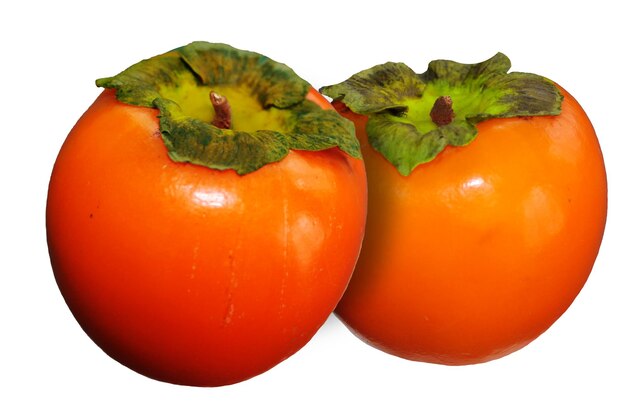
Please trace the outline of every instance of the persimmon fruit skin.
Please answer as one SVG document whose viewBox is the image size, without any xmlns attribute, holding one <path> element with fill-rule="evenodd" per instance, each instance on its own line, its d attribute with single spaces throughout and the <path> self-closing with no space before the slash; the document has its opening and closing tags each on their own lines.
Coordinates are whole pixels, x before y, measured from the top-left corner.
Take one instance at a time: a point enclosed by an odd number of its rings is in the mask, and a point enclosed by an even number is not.
<svg viewBox="0 0 626 417">
<path fill-rule="evenodd" d="M 365 128 L 367 117 L 353 113 L 340 103 L 335 103 L 338 110 L 355 124 L 366 164 L 369 193 L 368 220 L 362 252 L 350 284 L 336 311 L 337 316 L 359 337 L 376 348 L 406 359 L 451 365 L 473 364 L 500 358 L 523 347 L 543 333 L 566 311 L 586 282 L 598 253 L 604 230 L 607 210 L 607 181 L 601 150 L 592 125 L 582 108 L 570 94 L 562 90 L 564 96 L 561 115 L 523 118 L 495 119 L 479 123 L 477 139 L 465 147 L 448 147 L 431 162 L 419 166 L 408 176 L 403 176 L 369 145 Z"/>
<path fill-rule="evenodd" d="M 107 354 L 133 370 L 155 379 L 177 384 L 204 386 L 216 386 L 236 383 L 264 372 L 296 352 L 307 343 L 332 312 L 345 289 L 361 247 L 366 211 L 366 185 L 363 161 L 349 156 L 335 148 L 318 152 L 292 151 L 282 160 L 241 177 L 232 170 L 221 171 L 187 163 L 172 162 L 160 134 L 156 110 L 119 103 L 112 90 L 105 90 L 74 127 L 58 155 L 50 181 L 46 216 L 49 251 L 56 280 L 64 298 L 82 328 Z M 333 108 L 313 89 L 306 97 L 324 108 Z"/>
</svg>

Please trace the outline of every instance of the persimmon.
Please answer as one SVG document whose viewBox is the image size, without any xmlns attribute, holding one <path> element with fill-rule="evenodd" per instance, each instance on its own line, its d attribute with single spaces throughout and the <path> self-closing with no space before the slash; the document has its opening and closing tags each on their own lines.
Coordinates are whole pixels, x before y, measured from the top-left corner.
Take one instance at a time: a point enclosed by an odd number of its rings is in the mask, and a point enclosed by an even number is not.
<svg viewBox="0 0 626 417">
<path fill-rule="evenodd" d="M 362 251 L 352 281 L 336 310 L 337 316 L 361 339 L 379 349 L 406 359 L 451 365 L 473 364 L 496 359 L 522 348 L 543 333 L 566 311 L 582 288 L 590 274 L 602 241 L 607 209 L 607 181 L 601 150 L 592 124 L 577 101 L 561 87 L 543 77 L 522 73 L 509 73 L 510 61 L 499 53 L 490 60 L 472 66 L 444 60 L 433 61 L 426 72 L 418 75 L 404 64 L 388 63 L 359 73 L 342 83 L 320 90 L 334 99 L 334 106 L 355 125 L 366 164 L 369 193 L 368 222 Z"/>
<path fill-rule="evenodd" d="M 136 64 L 115 77 L 97 80 L 105 89 L 75 126 L 60 150 L 50 180 L 46 220 L 51 263 L 61 294 L 82 328 L 107 354 L 129 368 L 149 377 L 176 384 L 214 386 L 237 383 L 264 372 L 290 356 L 307 343 L 332 312 L 347 285 L 361 247 L 366 213 L 366 187 L 364 166 L 352 125 L 338 115 L 321 95 L 286 66 L 261 55 L 218 44 L 197 42 Z"/>
</svg>

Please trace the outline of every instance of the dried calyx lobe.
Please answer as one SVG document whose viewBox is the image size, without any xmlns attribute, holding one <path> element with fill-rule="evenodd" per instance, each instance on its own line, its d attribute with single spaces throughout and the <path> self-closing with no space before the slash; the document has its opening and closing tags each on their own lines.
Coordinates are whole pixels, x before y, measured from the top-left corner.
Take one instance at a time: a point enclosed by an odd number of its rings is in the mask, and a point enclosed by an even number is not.
<svg viewBox="0 0 626 417">
<path fill-rule="evenodd" d="M 116 76 L 97 80 L 97 86 L 115 89 L 117 100 L 128 104 L 158 109 L 161 134 L 171 159 L 178 162 L 187 162 L 219 170 L 232 169 L 243 175 L 254 171 L 269 163 L 276 162 L 285 157 L 291 149 L 314 151 L 337 147 L 351 156 L 360 157 L 360 149 L 351 124 L 332 111 L 325 110 L 305 99 L 311 86 L 285 65 L 253 52 L 239 50 L 227 45 L 202 42 L 195 42 L 169 52 L 137 63 Z M 219 91 L 220 86 L 240 88 L 258 103 L 260 111 L 271 111 L 277 121 L 269 130 L 264 126 L 248 131 L 240 131 L 222 120 L 217 125 L 196 115 L 188 114 L 178 100 L 180 90 L 187 87 L 189 94 L 204 94 L 206 89 Z M 207 93 L 205 99 L 209 107 L 214 98 Z"/>
<path fill-rule="evenodd" d="M 476 124 L 487 119 L 526 116 L 559 115 L 562 98 L 557 86 L 546 78 L 534 74 L 515 72 L 508 73 L 512 64 L 505 55 L 499 53 L 486 61 L 475 64 L 462 64 L 447 60 L 432 61 L 425 73 L 417 74 L 403 63 L 386 63 L 358 73 L 340 84 L 320 88 L 322 93 L 344 104 L 354 112 L 368 116 L 367 133 L 370 145 L 378 151 L 404 175 L 409 175 L 418 165 L 431 161 L 448 145 L 460 146 L 469 144 L 477 135 Z"/>
</svg>

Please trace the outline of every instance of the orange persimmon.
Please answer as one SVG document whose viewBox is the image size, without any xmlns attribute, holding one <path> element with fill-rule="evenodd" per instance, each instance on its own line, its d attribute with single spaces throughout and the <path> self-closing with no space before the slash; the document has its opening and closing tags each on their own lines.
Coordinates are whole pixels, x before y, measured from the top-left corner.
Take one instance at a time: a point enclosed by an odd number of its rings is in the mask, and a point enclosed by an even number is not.
<svg viewBox="0 0 626 417">
<path fill-rule="evenodd" d="M 134 370 L 155 379 L 184 385 L 215 386 L 239 382 L 264 372 L 296 352 L 307 343 L 332 312 L 345 289 L 359 253 L 364 229 L 366 206 L 366 187 L 364 167 L 352 129 L 311 86 L 295 78 L 296 98 L 286 105 L 279 100 L 293 93 L 293 84 L 277 97 L 277 83 L 284 82 L 287 68 L 272 61 L 279 78 L 271 79 L 266 57 L 220 45 L 196 43 L 137 65 L 156 65 L 164 80 L 146 76 L 147 83 L 156 83 L 162 96 L 143 105 L 130 102 L 139 88 L 139 98 L 152 93 L 141 86 L 128 87 L 123 75 L 97 82 L 107 88 L 72 129 L 57 158 L 50 181 L 47 209 L 47 230 L 51 262 L 61 294 L 84 331 L 110 356 Z M 230 92 L 233 130 L 221 129 L 199 121 L 200 109 L 212 117 L 208 89 Z M 264 157 L 266 135 L 276 135 L 276 142 L 291 141 L 280 157 L 258 166 L 257 160 Z M 308 135 L 343 135 L 346 142 L 327 143 L 325 148 L 307 149 Z M 204 77 L 218 76 L 204 66 L 216 60 L 228 80 L 196 81 Z M 267 108 L 257 102 L 271 94 L 276 102 Z M 151 67 L 140 66 L 132 77 L 151 74 Z M 188 132 L 192 145 L 176 147 Z M 246 71 L 243 82 L 231 81 L 242 75 L 236 71 Z M 209 63 L 195 67 L 197 57 Z M 170 111 L 182 111 L 166 122 Z M 160 105 L 159 109 L 150 108 L 152 101 Z M 197 144 L 199 152 L 187 152 Z M 280 133 L 262 129 L 281 129 Z"/>
<path fill-rule="evenodd" d="M 484 63 L 468 66 L 448 61 L 435 61 L 424 75 L 410 74 L 401 79 L 404 68 L 379 66 L 342 84 L 322 89 L 344 116 L 354 122 L 366 164 L 369 194 L 368 220 L 362 252 L 350 284 L 336 310 L 337 316 L 360 338 L 379 349 L 407 359 L 453 365 L 472 364 L 496 359 L 522 348 L 545 331 L 565 312 L 586 282 L 600 248 L 607 212 L 607 183 L 601 150 L 591 122 L 573 97 L 549 81 L 533 75 L 519 83 L 521 98 L 494 88 L 509 88 L 521 78 L 518 73 L 506 74 L 508 60 L 501 54 Z M 408 150 L 389 149 L 404 140 L 409 141 L 429 130 L 437 139 L 448 141 L 419 161 L 412 158 L 418 145 Z M 533 112 L 502 113 L 503 106 L 517 99 L 526 100 Z M 452 136 L 464 129 L 471 118 L 476 121 L 474 136 L 463 142 Z M 453 107 L 441 112 L 444 101 L 436 97 L 446 97 Z M 490 110 L 479 106 L 493 106 L 495 117 L 484 117 Z M 394 108 L 388 99 L 395 94 L 399 97 Z M 450 123 L 450 113 L 459 124 Z M 422 117 L 414 111 L 423 107 Z M 537 97 L 527 97 L 536 89 Z"/>
</svg>

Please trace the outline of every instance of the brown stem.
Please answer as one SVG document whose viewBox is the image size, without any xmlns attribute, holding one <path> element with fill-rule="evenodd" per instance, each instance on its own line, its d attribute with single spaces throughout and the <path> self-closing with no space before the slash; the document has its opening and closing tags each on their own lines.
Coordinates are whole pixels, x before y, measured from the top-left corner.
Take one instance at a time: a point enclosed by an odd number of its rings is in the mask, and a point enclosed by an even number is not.
<svg viewBox="0 0 626 417">
<path fill-rule="evenodd" d="M 435 102 L 430 113 L 431 120 L 438 126 L 443 126 L 448 124 L 452 122 L 455 116 L 452 106 L 452 100 L 450 96 L 440 96 Z"/>
<path fill-rule="evenodd" d="M 210 91 L 210 99 L 214 109 L 215 115 L 211 123 L 213 126 L 224 129 L 231 129 L 231 110 L 230 105 L 226 97 L 220 95 L 214 91 Z"/>
</svg>

